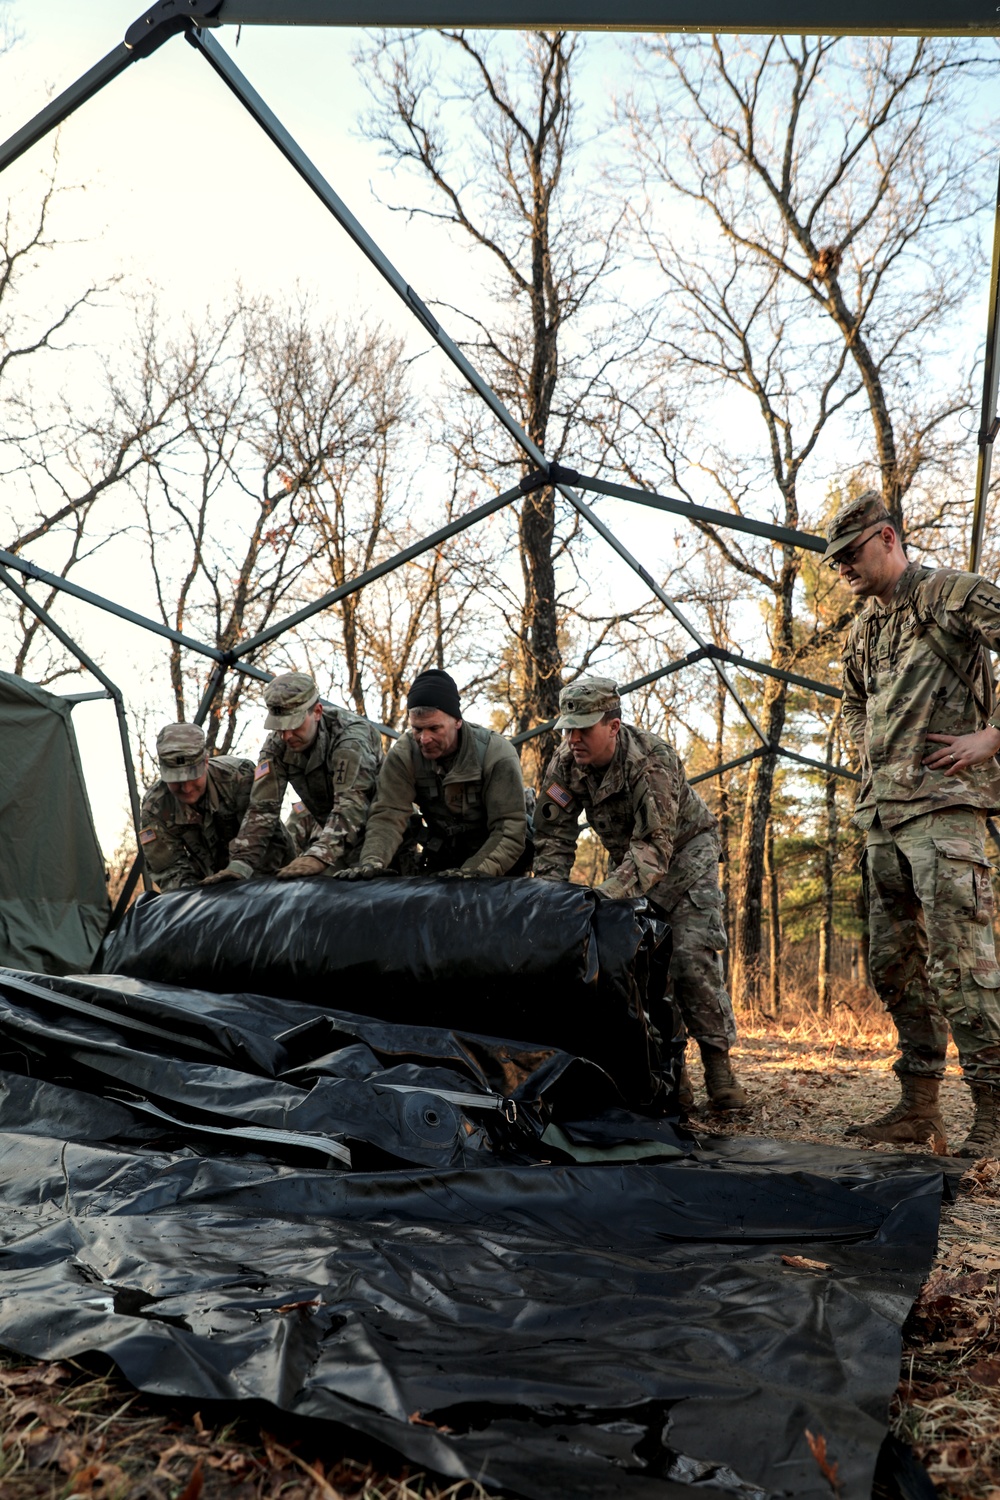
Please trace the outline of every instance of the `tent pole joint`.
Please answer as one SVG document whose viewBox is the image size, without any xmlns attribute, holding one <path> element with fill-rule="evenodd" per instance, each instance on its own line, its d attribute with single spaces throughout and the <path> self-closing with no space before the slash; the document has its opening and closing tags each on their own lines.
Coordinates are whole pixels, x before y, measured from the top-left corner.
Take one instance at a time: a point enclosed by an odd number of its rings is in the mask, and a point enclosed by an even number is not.
<svg viewBox="0 0 1000 1500">
<path fill-rule="evenodd" d="M 148 56 L 176 34 L 214 23 L 223 0 L 158 0 L 150 8 L 128 27 L 123 42 L 137 58 Z"/>
<path fill-rule="evenodd" d="M 534 470 L 520 479 L 518 488 L 523 496 L 542 488 L 559 484 L 578 485 L 582 482 L 579 472 L 554 462 L 546 469 Z"/>
</svg>

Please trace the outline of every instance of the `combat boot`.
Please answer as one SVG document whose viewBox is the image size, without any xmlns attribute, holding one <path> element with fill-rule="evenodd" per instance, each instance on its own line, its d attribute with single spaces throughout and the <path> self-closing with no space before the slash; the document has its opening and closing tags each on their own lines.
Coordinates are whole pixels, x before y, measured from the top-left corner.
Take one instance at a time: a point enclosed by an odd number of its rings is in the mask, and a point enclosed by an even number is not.
<svg viewBox="0 0 1000 1500">
<path fill-rule="evenodd" d="M 700 1047 L 710 1108 L 718 1110 L 738 1110 L 746 1107 L 748 1103 L 747 1095 L 734 1076 L 730 1063 L 728 1051 L 710 1047 Z"/>
<path fill-rule="evenodd" d="M 936 1138 L 946 1140 L 945 1126 L 939 1109 L 940 1080 L 932 1077 L 903 1073 L 899 1075 L 902 1096 L 895 1107 L 877 1119 L 849 1126 L 845 1133 L 849 1136 L 860 1136 L 872 1142 L 925 1144 Z"/>
<path fill-rule="evenodd" d="M 975 1110 L 974 1119 L 969 1135 L 954 1154 L 959 1157 L 979 1159 L 983 1157 L 1000 1158 L 1000 1088 L 981 1083 L 971 1083 L 971 1088 Z"/>
<path fill-rule="evenodd" d="M 690 1114 L 693 1110 L 695 1102 L 693 1086 L 688 1069 L 685 1062 L 682 1066 L 678 1086 L 678 1106 L 682 1115 Z"/>
</svg>

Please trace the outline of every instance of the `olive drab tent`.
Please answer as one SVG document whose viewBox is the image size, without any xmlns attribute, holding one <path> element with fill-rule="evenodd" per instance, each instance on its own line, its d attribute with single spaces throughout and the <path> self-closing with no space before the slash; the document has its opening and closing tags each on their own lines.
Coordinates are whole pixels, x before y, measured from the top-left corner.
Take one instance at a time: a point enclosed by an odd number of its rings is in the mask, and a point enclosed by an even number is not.
<svg viewBox="0 0 1000 1500">
<path fill-rule="evenodd" d="M 88 971 L 111 917 L 104 862 L 96 834 L 72 721 L 72 703 L 18 677 L 0 671 L 0 965 L 56 974 Z"/>
</svg>

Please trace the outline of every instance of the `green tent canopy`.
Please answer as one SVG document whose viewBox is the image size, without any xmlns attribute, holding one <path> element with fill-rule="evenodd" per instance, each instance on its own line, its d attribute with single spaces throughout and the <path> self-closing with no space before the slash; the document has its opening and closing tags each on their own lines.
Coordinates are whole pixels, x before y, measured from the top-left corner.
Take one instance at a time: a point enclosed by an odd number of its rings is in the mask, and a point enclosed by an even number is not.
<svg viewBox="0 0 1000 1500">
<path fill-rule="evenodd" d="M 0 965 L 55 974 L 88 971 L 111 916 L 104 862 L 96 834 L 71 717 L 71 703 L 21 678 L 0 671 Z"/>
</svg>

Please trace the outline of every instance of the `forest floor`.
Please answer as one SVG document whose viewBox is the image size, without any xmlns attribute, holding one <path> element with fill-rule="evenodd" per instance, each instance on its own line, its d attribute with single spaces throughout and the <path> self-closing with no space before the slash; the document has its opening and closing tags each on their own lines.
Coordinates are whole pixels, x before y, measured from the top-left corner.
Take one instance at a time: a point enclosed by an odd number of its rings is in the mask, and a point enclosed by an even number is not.
<svg viewBox="0 0 1000 1500">
<path fill-rule="evenodd" d="M 0 1495 L 5 1500 L 69 1500 L 69 1496 L 121 1500 L 366 1500 L 486 1500 L 485 1492 L 472 1483 L 444 1487 L 385 1453 L 366 1454 L 358 1439 L 343 1456 L 332 1454 L 319 1429 L 276 1423 L 262 1429 L 260 1412 L 223 1422 L 191 1403 L 154 1399 L 135 1392 L 117 1373 L 92 1364 L 28 1362 L 0 1353 Z M 944 1207 L 937 1259 L 906 1327 L 900 1384 L 892 1407 L 894 1430 L 914 1447 L 945 1500 L 1000 1500 L 1000 1162 L 971 1163 L 955 1202 Z M 744 1020 L 734 1064 L 750 1096 L 750 1107 L 738 1117 L 710 1121 L 712 1131 L 843 1145 L 845 1125 L 879 1112 L 895 1098 L 890 1032 L 884 1017 L 858 993 L 842 988 L 832 1021 L 818 1019 L 806 1005 L 787 1004 L 780 1019 Z M 971 1112 L 953 1059 L 944 1088 L 944 1112 L 952 1144 L 964 1138 Z"/>
<path fill-rule="evenodd" d="M 954 1202 L 944 1203 L 937 1257 L 905 1329 L 900 1383 L 893 1402 L 893 1431 L 912 1445 L 945 1500 L 1000 1500 L 1000 1161 L 969 1162 Z M 832 1020 L 818 1018 L 808 1006 L 792 1003 L 779 1019 L 743 1019 L 733 1065 L 750 1098 L 750 1107 L 722 1125 L 716 1115 L 702 1122 L 717 1134 L 741 1134 L 838 1145 L 858 1145 L 856 1138 L 844 1139 L 846 1125 L 880 1114 L 899 1097 L 890 1066 L 895 1054 L 891 1028 L 876 1002 L 842 984 Z M 951 1150 L 962 1142 L 971 1124 L 971 1103 L 952 1050 L 942 1091 L 943 1110 Z M 700 1071 L 690 1068 L 701 1098 Z"/>
</svg>

